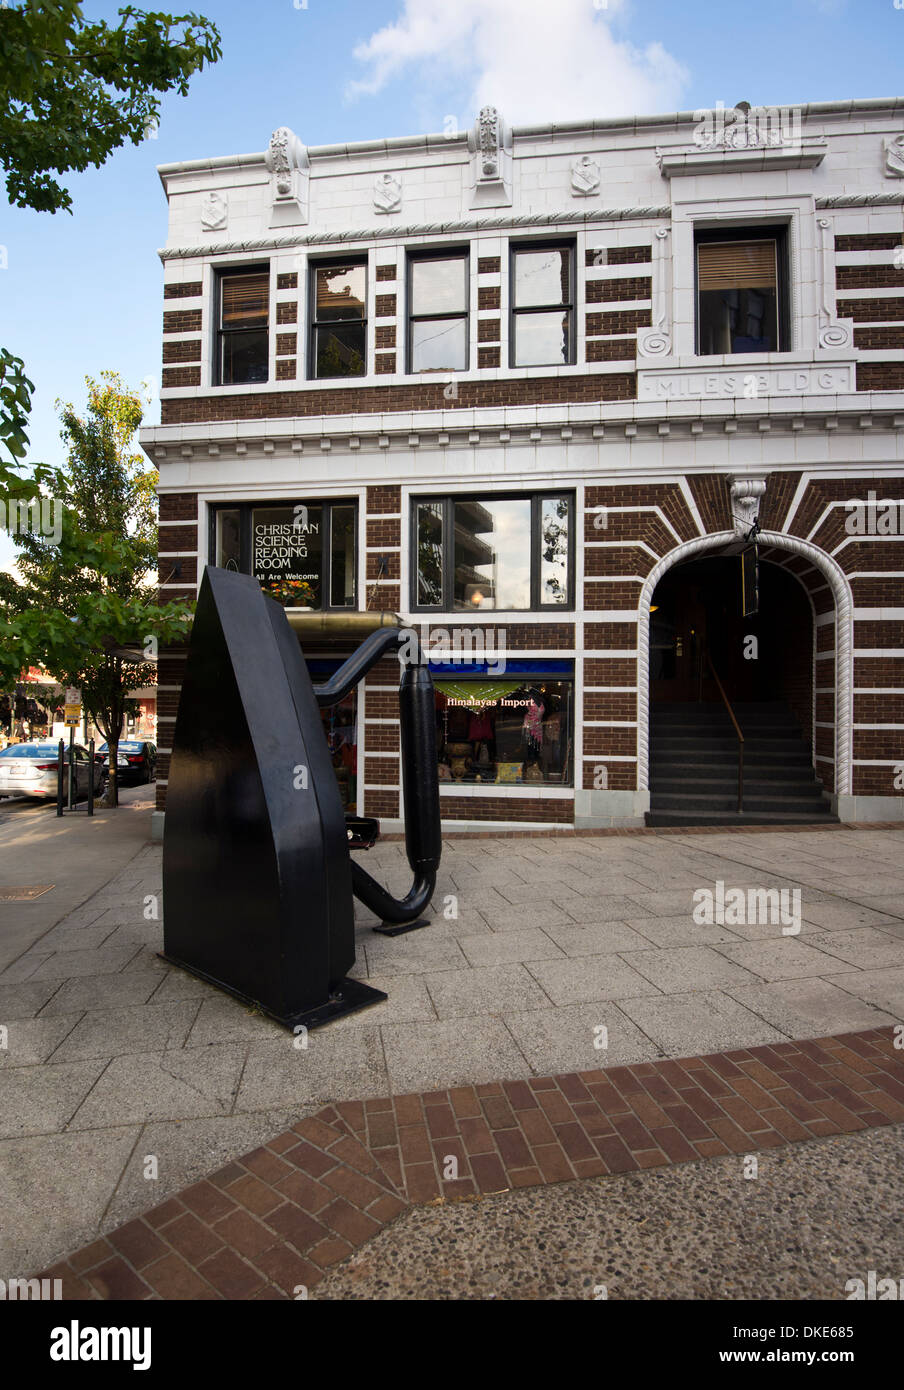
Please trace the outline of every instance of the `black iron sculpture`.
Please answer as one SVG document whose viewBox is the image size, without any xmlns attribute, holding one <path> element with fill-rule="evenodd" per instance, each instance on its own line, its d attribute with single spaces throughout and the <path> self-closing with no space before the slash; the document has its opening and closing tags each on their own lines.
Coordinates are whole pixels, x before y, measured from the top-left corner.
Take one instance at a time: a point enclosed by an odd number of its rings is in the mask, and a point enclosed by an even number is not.
<svg viewBox="0 0 904 1390">
<path fill-rule="evenodd" d="M 324 686 L 313 687 L 298 643 L 282 607 L 265 596 L 253 577 L 208 567 L 202 581 L 178 709 L 168 781 L 164 844 L 164 958 L 262 1009 L 284 1025 L 313 1027 L 386 998 L 385 994 L 347 975 L 355 960 L 353 893 L 385 921 L 403 930 L 416 921 L 432 897 L 441 851 L 433 685 L 412 633 L 396 627 L 376 630 Z M 404 900 L 394 899 L 350 857 L 349 842 L 367 831 L 367 821 L 346 822 L 318 711 L 339 701 L 384 654 L 407 643 L 399 690 L 406 849 L 415 880 Z"/>
</svg>

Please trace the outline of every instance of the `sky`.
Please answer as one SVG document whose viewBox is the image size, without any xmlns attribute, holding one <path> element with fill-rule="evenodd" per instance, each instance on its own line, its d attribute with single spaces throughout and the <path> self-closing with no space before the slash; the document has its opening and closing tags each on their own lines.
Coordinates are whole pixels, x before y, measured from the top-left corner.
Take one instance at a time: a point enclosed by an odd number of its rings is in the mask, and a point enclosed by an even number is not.
<svg viewBox="0 0 904 1390">
<path fill-rule="evenodd" d="M 166 97 L 157 136 L 115 152 L 102 168 L 64 179 L 74 198 L 74 213 L 39 214 L 2 205 L 0 235 L 0 343 L 21 357 L 36 388 L 30 433 L 32 461 L 64 463 L 56 399 L 85 406 L 85 378 L 112 369 L 149 397 L 144 423 L 158 423 L 163 269 L 156 252 L 166 238 L 166 202 L 155 168 L 163 162 L 265 150 L 272 129 L 288 124 L 307 146 L 470 127 L 480 106 L 491 102 L 514 125 L 732 106 L 742 100 L 768 106 L 898 95 L 904 35 L 904 0 L 680 0 L 398 0 L 193 0 L 193 7 L 219 26 L 224 47 L 221 61 L 193 78 L 188 97 Z M 118 5 L 82 0 L 86 18 L 115 21 Z M 11 567 L 15 548 L 0 530 L 0 569 Z"/>
</svg>

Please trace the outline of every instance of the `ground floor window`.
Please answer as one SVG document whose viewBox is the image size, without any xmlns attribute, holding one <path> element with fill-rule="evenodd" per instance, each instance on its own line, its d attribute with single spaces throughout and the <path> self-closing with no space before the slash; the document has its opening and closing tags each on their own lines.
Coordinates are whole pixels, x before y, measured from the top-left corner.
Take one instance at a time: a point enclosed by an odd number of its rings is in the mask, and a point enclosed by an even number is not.
<svg viewBox="0 0 904 1390">
<path fill-rule="evenodd" d="M 550 675 L 507 671 L 503 678 L 435 672 L 438 766 L 441 783 L 508 785 L 539 784 L 573 786 L 573 679 L 554 678 Z"/>
<path fill-rule="evenodd" d="M 350 814 L 356 814 L 358 801 L 357 732 L 357 689 L 353 688 L 338 704 L 320 710 L 321 721 L 339 789 L 343 810 Z M 323 659 L 313 658 L 305 662 L 313 684 L 323 683 L 333 675 L 342 663 L 341 659 Z"/>
<path fill-rule="evenodd" d="M 210 550 L 212 564 L 252 574 L 266 593 L 287 607 L 314 610 L 357 607 L 356 573 L 357 557 L 357 505 L 350 501 L 299 500 L 294 502 L 264 503 L 213 507 Z"/>
</svg>

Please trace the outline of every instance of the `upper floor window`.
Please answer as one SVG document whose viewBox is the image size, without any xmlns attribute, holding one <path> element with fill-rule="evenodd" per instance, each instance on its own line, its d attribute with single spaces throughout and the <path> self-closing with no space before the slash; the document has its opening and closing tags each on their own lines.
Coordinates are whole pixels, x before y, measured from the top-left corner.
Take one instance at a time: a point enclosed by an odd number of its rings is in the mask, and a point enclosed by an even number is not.
<svg viewBox="0 0 904 1390">
<path fill-rule="evenodd" d="M 254 575 L 264 592 L 287 607 L 310 609 L 356 608 L 357 508 L 353 501 L 319 501 L 218 506 L 212 509 L 210 545 L 211 563 Z"/>
<path fill-rule="evenodd" d="M 511 364 L 520 367 L 569 364 L 574 361 L 574 245 L 561 243 L 556 245 L 516 247 L 512 249 L 511 268 L 512 333 Z"/>
<path fill-rule="evenodd" d="M 466 370 L 468 362 L 468 254 L 460 252 L 411 256 L 408 268 L 409 341 L 408 346 L 409 369 L 411 373 Z"/>
<path fill-rule="evenodd" d="M 311 269 L 311 348 L 312 378 L 361 377 L 366 371 L 366 264 L 362 261 L 346 261 L 314 264 Z"/>
<path fill-rule="evenodd" d="M 257 268 L 250 270 L 222 272 L 218 278 L 217 354 L 216 368 L 217 380 L 220 385 L 261 383 L 268 381 L 269 343 L 269 270 Z"/>
<path fill-rule="evenodd" d="M 743 229 L 737 233 L 716 232 L 697 233 L 696 242 L 697 322 L 697 351 L 699 355 L 784 351 L 788 339 L 784 285 L 784 234 L 781 228 Z"/>
<path fill-rule="evenodd" d="M 435 608 L 444 611 L 528 610 L 570 606 L 573 602 L 573 499 L 567 494 L 535 495 L 507 497 L 461 496 L 416 499 L 413 504 L 413 567 L 411 605 L 413 609 Z"/>
</svg>

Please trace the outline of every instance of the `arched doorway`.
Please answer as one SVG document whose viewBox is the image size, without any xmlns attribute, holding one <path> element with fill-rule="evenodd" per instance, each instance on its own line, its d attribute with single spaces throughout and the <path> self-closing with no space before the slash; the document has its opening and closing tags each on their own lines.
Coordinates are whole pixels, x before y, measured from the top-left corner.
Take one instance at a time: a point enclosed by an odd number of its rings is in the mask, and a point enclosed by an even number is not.
<svg viewBox="0 0 904 1390">
<path fill-rule="evenodd" d="M 846 577 L 832 558 L 804 539 L 766 531 L 759 536 L 761 612 L 745 619 L 741 610 L 738 537 L 730 531 L 688 541 L 660 559 L 645 581 L 638 612 L 638 788 L 650 791 L 650 716 L 696 703 L 700 718 L 723 699 L 709 667 L 715 667 L 729 700 L 746 707 L 745 714 L 755 719 L 758 704 L 782 705 L 796 721 L 825 792 L 838 796 L 850 791 L 851 751 L 852 598 Z"/>
<path fill-rule="evenodd" d="M 746 617 L 741 612 L 739 556 L 711 553 L 680 562 L 665 574 L 654 591 L 650 611 L 650 703 L 683 702 L 722 703 L 714 671 L 732 704 L 742 705 L 782 700 L 793 710 L 808 738 L 812 739 L 814 611 L 806 591 L 792 572 L 766 560 L 759 564 L 759 611 Z"/>
</svg>

